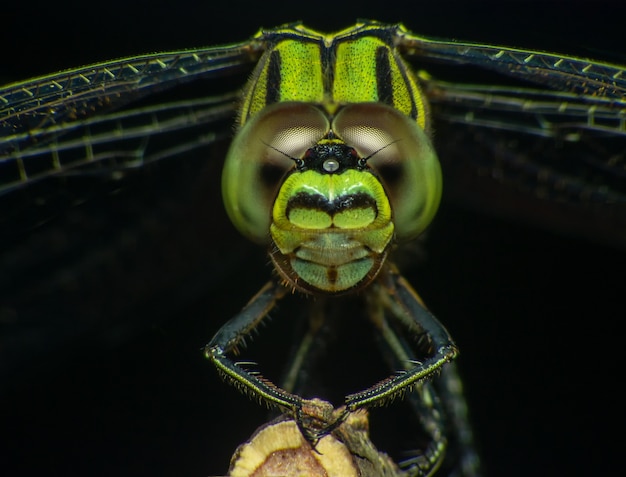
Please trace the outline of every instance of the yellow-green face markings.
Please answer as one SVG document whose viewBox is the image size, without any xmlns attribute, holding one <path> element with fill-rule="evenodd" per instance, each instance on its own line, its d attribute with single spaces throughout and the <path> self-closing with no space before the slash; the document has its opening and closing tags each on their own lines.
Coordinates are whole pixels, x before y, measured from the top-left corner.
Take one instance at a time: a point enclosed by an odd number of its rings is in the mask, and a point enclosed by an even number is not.
<svg viewBox="0 0 626 477">
<path fill-rule="evenodd" d="M 270 255 L 279 274 L 292 286 L 306 292 L 343 293 L 368 284 L 379 273 L 394 237 L 410 238 L 421 232 L 434 217 L 441 193 L 441 175 L 438 162 L 429 140 L 427 107 L 417 81 L 394 47 L 393 39 L 401 27 L 362 24 L 333 35 L 325 35 L 297 25 L 259 33 L 257 39 L 265 51 L 245 91 L 240 114 L 240 129 L 227 156 L 223 177 L 223 194 L 227 212 L 240 231 L 257 242 L 270 244 Z"/>
<path fill-rule="evenodd" d="M 291 174 L 285 181 L 274 204 L 270 232 L 277 249 L 272 256 L 279 268 L 289 280 L 306 289 L 318 289 L 325 292 L 340 292 L 352 288 L 377 271 L 382 263 L 382 257 L 393 236 L 394 228 L 391 218 L 391 207 L 380 182 L 368 171 L 349 169 L 341 174 L 322 174 L 314 170 Z"/>
</svg>

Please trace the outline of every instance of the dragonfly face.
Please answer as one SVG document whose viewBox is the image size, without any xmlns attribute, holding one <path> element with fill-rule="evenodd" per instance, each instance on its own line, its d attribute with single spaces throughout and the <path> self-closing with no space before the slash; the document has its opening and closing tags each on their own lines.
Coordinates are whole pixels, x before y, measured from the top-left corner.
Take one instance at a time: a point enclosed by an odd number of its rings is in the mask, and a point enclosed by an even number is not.
<svg viewBox="0 0 626 477">
<path fill-rule="evenodd" d="M 402 53 L 408 57 L 420 58 L 431 54 L 451 63 L 469 61 L 478 66 L 495 69 L 524 78 L 537 69 L 555 83 L 564 87 L 569 93 L 561 95 L 557 92 L 547 93 L 550 101 L 543 103 L 541 95 L 534 97 L 535 102 L 521 104 L 518 100 L 522 97 L 512 89 L 494 90 L 486 90 L 479 88 L 457 89 L 452 85 L 425 79 L 423 88 L 427 97 L 432 103 L 433 116 L 439 120 L 466 124 L 471 128 L 483 128 L 487 124 L 497 128 L 499 122 L 502 127 L 515 129 L 516 133 L 523 129 L 528 134 L 546 134 L 553 140 L 561 136 L 559 125 L 556 129 L 544 128 L 546 118 L 550 120 L 555 116 L 568 122 L 562 129 L 573 128 L 580 133 L 580 138 L 593 137 L 595 131 L 601 129 L 611 138 L 621 137 L 620 115 L 623 110 L 623 87 L 619 67 L 569 58 L 555 58 L 548 55 L 541 56 L 543 65 L 534 62 L 538 56 L 534 55 L 535 59 L 525 52 L 473 45 L 464 45 L 441 42 L 418 44 L 417 38 L 407 35 L 402 47 Z M 51 180 L 52 176 L 62 176 L 70 172 L 74 166 L 63 161 L 63 148 L 56 147 L 57 142 L 68 148 L 77 146 L 63 140 L 69 130 L 66 126 L 72 124 L 77 127 L 87 129 L 82 114 L 87 115 L 88 110 L 97 110 L 100 103 L 104 104 L 116 94 L 103 97 L 97 87 L 105 84 L 115 89 L 115 78 L 120 78 L 128 88 L 129 77 L 123 77 L 125 73 L 143 75 L 154 80 L 152 87 L 156 84 L 166 85 L 204 74 L 210 77 L 219 68 L 244 67 L 248 64 L 250 53 L 255 47 L 253 41 L 231 47 L 206 51 L 204 57 L 206 69 L 202 72 L 193 72 L 185 65 L 177 69 L 179 60 L 185 55 L 174 55 L 177 59 L 176 65 L 165 62 L 166 67 L 140 69 L 130 60 L 117 64 L 118 70 L 108 68 L 96 68 L 92 70 L 102 76 L 87 76 L 82 72 L 83 77 L 69 75 L 53 77 L 54 82 L 41 80 L 19 85 L 19 89 L 8 87 L 3 91 L 3 98 L 7 99 L 3 125 L 8 126 L 3 159 L 3 165 L 14 166 L 16 172 L 6 184 L 5 191 L 9 194 L 21 188 L 29 188 L 37 181 Z M 282 145 L 275 146 L 270 140 L 266 141 L 274 148 L 261 143 L 262 155 L 276 155 L 275 160 L 284 165 L 274 186 L 268 194 L 271 204 L 276 197 L 285 198 L 285 205 L 279 206 L 275 213 L 273 207 L 266 208 L 265 202 L 259 208 L 261 215 L 250 214 L 253 222 L 262 222 L 263 226 L 274 221 L 280 224 L 284 224 L 289 215 L 289 200 L 294 195 L 293 191 L 306 182 L 299 179 L 292 179 L 294 188 L 283 190 L 279 184 L 286 184 L 289 176 L 299 177 L 313 169 L 319 182 L 323 200 L 329 202 L 330 190 L 334 190 L 328 179 L 319 179 L 316 175 L 329 176 L 333 175 L 321 173 L 319 168 L 312 167 L 309 171 L 300 171 L 297 167 L 297 160 L 312 159 L 316 160 L 323 158 L 321 169 L 336 167 L 332 164 L 353 160 L 352 150 L 356 151 L 356 160 L 368 158 L 365 163 L 373 168 L 372 164 L 377 158 L 386 157 L 384 153 L 400 147 L 400 143 L 394 143 L 392 138 L 382 140 L 378 143 L 380 150 L 376 153 L 376 147 L 370 147 L 371 153 L 359 151 L 369 145 L 362 144 L 362 136 L 350 141 L 345 140 L 345 132 L 340 136 L 342 141 L 338 143 L 337 138 L 329 138 L 328 133 L 341 128 L 334 125 L 335 113 L 340 114 L 341 109 L 335 110 L 323 101 L 317 102 L 311 115 L 305 114 L 304 119 L 319 123 L 318 119 L 323 118 L 326 122 L 324 126 L 316 129 L 316 135 L 312 135 L 305 147 L 301 145 L 294 150 Z M 273 258 L 284 279 L 293 283 L 295 279 L 307 273 L 294 271 L 299 266 L 293 262 L 301 258 L 294 255 L 293 245 L 289 244 L 290 236 L 283 238 L 285 233 L 280 228 L 273 234 L 271 232 L 257 242 L 271 240 L 278 246 Z M 573 187 L 588 191 L 597 191 L 600 202 L 606 201 L 619 206 L 621 191 L 619 181 L 612 181 L 611 186 L 586 189 L 587 184 L 576 182 Z M 258 137 L 259 132 L 256 125 L 252 130 L 252 124 L 260 124 L 264 114 L 269 114 L 269 106 L 265 102 L 257 109 L 251 108 L 252 112 L 242 120 L 240 138 L 250 124 L 250 137 Z M 89 84 L 82 92 L 85 99 L 85 110 L 67 96 L 58 96 L 60 90 L 73 90 L 80 87 L 81 83 Z M 415 135 L 428 137 L 428 129 L 427 125 L 415 127 L 406 125 L 402 117 L 392 112 L 390 114 L 403 129 L 412 131 Z M 31 103 L 20 103 L 21 99 L 14 95 L 20 90 L 27 96 L 45 83 L 50 89 L 40 88 L 35 96 L 38 102 L 47 107 L 39 109 Z M 377 196 L 371 190 L 382 190 L 391 195 L 390 187 L 387 187 L 382 173 L 378 174 L 371 173 L 373 177 L 381 176 L 380 187 L 374 182 L 365 185 L 365 189 L 370 196 Z M 216 104 L 223 106 L 228 114 L 233 114 L 234 108 L 231 102 L 225 101 L 209 105 L 208 124 L 216 119 Z M 336 209 L 330 214 L 313 209 L 315 222 L 320 225 L 331 218 L 333 222 L 338 215 Z M 40 161 L 40 165 L 44 164 L 35 175 L 26 165 L 33 163 L 31 157 L 43 157 L 47 154 L 53 158 L 49 162 Z M 312 209 L 309 205 L 295 209 L 294 219 L 299 224 L 310 223 L 298 217 L 308 216 Z M 597 83 L 597 88 L 590 93 L 576 87 L 592 77 Z M 233 175 L 239 174 L 256 178 L 263 165 L 256 165 L 257 170 L 247 171 L 236 169 Z M 95 137 L 84 132 L 82 142 L 78 141 L 78 147 L 96 144 Z M 477 111 L 482 112 L 493 113 L 498 121 L 494 121 L 490 117 L 478 119 L 469 117 Z M 257 226 L 240 225 L 236 219 L 236 224 L 248 235 L 253 237 Z M 125 97 L 124 92 L 141 92 L 139 81 L 127 90 L 119 90 L 121 99 Z M 323 151 L 322 146 L 328 146 L 335 151 L 329 162 L 323 165 L 328 156 Z M 283 107 L 295 99 L 288 101 L 277 101 L 276 111 L 284 113 Z M 398 207 L 394 205 L 389 197 L 391 216 L 395 219 L 398 215 Z M 598 111 L 603 119 L 602 129 L 592 121 Z M 111 133 L 104 138 L 102 143 L 108 147 L 115 142 Z M 349 216 L 349 224 L 357 223 L 360 228 L 363 224 L 362 219 Z M 315 287 L 314 292 L 322 288 L 317 279 L 308 279 Z M 104 125 L 109 120 L 111 125 L 114 120 L 111 116 L 100 116 Z M 63 116 L 66 106 L 68 111 L 80 113 L 77 118 L 70 115 Z M 140 64 L 156 65 L 157 61 L 153 64 L 150 59 L 142 58 Z M 386 124 L 373 129 L 380 131 L 387 131 L 391 129 Z M 28 133 L 19 137 L 20 127 L 25 126 Z M 530 122 L 524 122 L 525 114 L 530 108 Z M 398 228 L 401 221 L 394 221 L 394 233 L 398 233 Z M 573 83 L 566 84 L 564 78 L 566 74 L 568 78 L 574 77 Z M 159 76 L 159 71 L 166 71 L 173 76 Z M 100 160 L 98 155 L 89 156 L 91 162 Z M 388 112 L 390 105 L 374 111 Z M 274 124 L 279 132 L 283 132 L 281 123 Z M 564 103 L 579 105 L 580 109 L 571 106 L 563 107 Z M 150 157 L 141 149 L 139 155 L 143 158 Z M 509 114 L 513 115 L 517 119 L 506 122 Z M 422 138 L 415 139 L 415 144 L 423 145 Z M 81 162 L 80 166 L 89 168 L 91 163 Z M 271 210 L 273 215 L 263 215 L 263 210 Z M 459 110 L 472 113 L 468 115 L 459 115 Z M 301 131 L 296 133 L 296 139 L 302 140 Z M 246 147 L 236 141 L 233 147 Z M 544 176 L 554 177 L 549 170 Z M 196 58 L 192 64 L 203 63 Z M 300 288 L 311 290 L 308 284 Z M 254 152 L 249 155 L 255 158 L 258 153 Z M 119 169 L 123 172 L 124 166 L 120 164 Z M 382 202 L 374 200 L 378 207 Z M 60 125 L 57 130 L 52 124 Z M 427 226 L 428 218 L 422 225 Z M 165 55 L 158 61 L 163 62 Z M 51 96 L 45 96 L 46 90 Z M 90 104 L 92 98 L 97 101 Z M 430 199 L 433 203 L 439 199 Z M 315 77 L 310 81 L 315 84 Z M 384 246 L 383 251 L 387 250 L 388 246 Z M 523 166 L 530 165 L 524 161 Z M 563 177 L 557 173 L 556 178 Z M 359 278 L 353 282 L 360 283 Z M 123 130 L 118 129 L 116 135 Z M 572 184 L 566 180 L 564 184 Z M 576 93 L 570 94 L 570 89 Z M 282 249 L 277 244 L 283 244 Z M 54 143 L 55 147 L 48 146 Z M 33 136 L 35 141 L 31 143 Z"/>
<path fill-rule="evenodd" d="M 378 272 L 393 238 L 411 236 L 423 230 L 433 217 L 440 198 L 441 184 L 439 164 L 426 135 L 414 122 L 397 111 L 382 104 L 352 105 L 344 106 L 329 118 L 330 114 L 321 107 L 300 103 L 280 103 L 265 110 L 246 125 L 234 141 L 226 161 L 223 182 L 226 207 L 232 220 L 243 233 L 261 243 L 273 240 L 272 259 L 284 278 L 297 288 L 340 293 L 370 282 Z M 320 252 L 331 260 L 326 263 Z M 281 120 L 281 127 L 272 126 Z"/>
<path fill-rule="evenodd" d="M 398 27 L 363 24 L 333 35 L 325 35 L 298 25 L 261 33 L 256 40 L 264 45 L 265 51 L 247 87 L 240 113 L 240 128 L 226 160 L 223 178 L 223 192 L 226 208 L 233 222 L 245 235 L 260 243 L 272 241 L 272 259 L 281 276 L 294 288 L 316 292 L 341 293 L 367 285 L 378 273 L 393 240 L 414 237 L 424 230 L 434 216 L 441 194 L 441 174 L 439 164 L 427 134 L 429 126 L 423 95 L 413 74 L 395 50 L 390 40 L 398 35 Z"/>
</svg>

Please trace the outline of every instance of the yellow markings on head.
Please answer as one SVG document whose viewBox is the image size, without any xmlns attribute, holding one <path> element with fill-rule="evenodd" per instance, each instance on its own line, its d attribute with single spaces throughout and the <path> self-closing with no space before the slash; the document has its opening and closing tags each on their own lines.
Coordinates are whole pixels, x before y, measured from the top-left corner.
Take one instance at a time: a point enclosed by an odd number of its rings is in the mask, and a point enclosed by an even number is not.
<svg viewBox="0 0 626 477">
<path fill-rule="evenodd" d="M 366 227 L 373 223 L 376 216 L 376 211 L 370 207 L 365 208 L 350 208 L 334 215 L 333 222 L 336 227 L 346 229 L 352 228 L 357 229 Z"/>
<path fill-rule="evenodd" d="M 272 222 L 270 231 L 276 250 L 272 257 L 283 273 L 304 288 L 335 293 L 351 289 L 376 274 L 382 262 L 380 258 L 391 242 L 394 232 L 391 208 L 382 185 L 375 176 L 368 171 L 350 169 L 340 174 L 322 174 L 314 170 L 295 172 L 285 180 L 274 203 Z"/>
<path fill-rule="evenodd" d="M 384 190 L 377 178 L 368 171 L 348 170 L 341 174 L 321 174 L 313 170 L 293 173 L 285 180 L 274 203 L 273 221 L 279 228 L 287 230 L 295 228 L 318 230 L 331 227 L 350 229 L 361 229 L 365 227 L 376 227 L 391 220 L 391 209 Z"/>
<path fill-rule="evenodd" d="M 308 208 L 297 207 L 291 210 L 290 210 L 288 219 L 290 223 L 297 227 L 304 229 L 311 229 L 316 230 L 330 228 L 333 224 L 333 218 L 326 212 Z"/>
</svg>

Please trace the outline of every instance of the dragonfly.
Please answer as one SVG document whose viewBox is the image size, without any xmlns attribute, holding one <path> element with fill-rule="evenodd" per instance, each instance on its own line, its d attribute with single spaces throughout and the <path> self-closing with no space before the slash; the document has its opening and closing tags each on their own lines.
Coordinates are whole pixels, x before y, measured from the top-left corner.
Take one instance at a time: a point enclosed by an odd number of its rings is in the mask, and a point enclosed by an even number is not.
<svg viewBox="0 0 626 477">
<path fill-rule="evenodd" d="M 490 86 L 442 82 L 422 72 L 417 79 L 440 131 L 447 125 L 461 125 L 482 146 L 505 162 L 497 167 L 487 166 L 504 185 L 516 184 L 523 190 L 540 190 L 539 199 L 560 203 L 575 202 L 577 207 L 607 210 L 618 218 L 610 236 L 619 240 L 619 213 L 623 208 L 623 185 L 620 180 L 620 151 L 594 162 L 599 143 L 618 143 L 624 133 L 624 85 L 622 67 L 578 58 L 490 46 L 423 39 L 401 29 L 395 49 L 408 61 L 441 62 L 447 65 L 472 65 L 539 86 L 522 88 L 518 85 Z M 250 70 L 268 48 L 261 39 L 266 32 L 240 44 L 136 57 L 97 65 L 7 86 L 2 91 L 3 109 L 3 192 L 7 200 L 45 190 L 46 184 L 69 180 L 72 176 L 109 175 L 114 179 L 152 162 L 210 144 L 225 137 L 214 130 L 174 147 L 157 146 L 159 134 L 179 134 L 205 124 L 215 125 L 236 114 L 238 97 L 226 94 L 212 97 L 204 101 L 181 102 L 113 113 L 107 111 L 167 87 L 202 78 L 218 80 L 223 76 Z M 516 150 L 509 137 L 521 134 L 576 150 L 582 162 L 572 169 L 542 157 L 539 164 L 532 163 L 533 150 Z M 494 144 L 481 138 L 481 131 L 501 131 L 501 143 Z M 371 160 L 395 145 L 390 140 L 371 153 Z M 285 155 L 280 147 L 273 146 L 272 151 L 290 160 L 294 153 Z M 274 388 L 264 391 L 270 398 Z M 393 389 L 384 399 L 395 396 Z M 169 115 L 174 121 L 160 120 Z M 357 401 L 355 408 L 365 403 Z"/>
</svg>

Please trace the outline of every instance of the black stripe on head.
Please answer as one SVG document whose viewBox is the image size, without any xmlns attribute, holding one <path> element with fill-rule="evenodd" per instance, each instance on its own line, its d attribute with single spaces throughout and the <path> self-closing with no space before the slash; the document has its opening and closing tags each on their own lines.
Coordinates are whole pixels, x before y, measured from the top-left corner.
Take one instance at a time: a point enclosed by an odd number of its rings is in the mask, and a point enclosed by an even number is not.
<svg viewBox="0 0 626 477">
<path fill-rule="evenodd" d="M 377 215 L 378 211 L 376 201 L 368 194 L 362 193 L 351 194 L 338 197 L 330 201 L 324 196 L 299 192 L 289 199 L 286 210 L 287 218 L 293 208 L 301 208 L 321 211 L 333 215 L 351 209 L 365 209 L 370 208 L 374 210 Z"/>
</svg>

